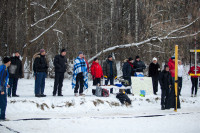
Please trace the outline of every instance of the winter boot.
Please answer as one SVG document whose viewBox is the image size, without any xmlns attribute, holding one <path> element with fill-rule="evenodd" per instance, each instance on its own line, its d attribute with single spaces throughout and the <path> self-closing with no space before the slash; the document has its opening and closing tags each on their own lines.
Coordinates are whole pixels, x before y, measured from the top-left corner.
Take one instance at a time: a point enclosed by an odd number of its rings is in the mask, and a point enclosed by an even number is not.
<svg viewBox="0 0 200 133">
<path fill-rule="evenodd" d="M 35 97 L 41 97 L 41 95 L 40 94 L 36 94 Z"/>
<path fill-rule="evenodd" d="M 85 96 L 85 94 L 81 93 L 80 92 L 79 96 Z"/>
<path fill-rule="evenodd" d="M 78 93 L 74 93 L 74 96 L 77 97 L 78 97 Z"/>
<path fill-rule="evenodd" d="M 161 107 L 161 110 L 165 110 L 165 106 L 163 104 Z"/>
<path fill-rule="evenodd" d="M 42 94 L 41 93 L 40 97 L 46 97 L 46 95 Z"/>
</svg>

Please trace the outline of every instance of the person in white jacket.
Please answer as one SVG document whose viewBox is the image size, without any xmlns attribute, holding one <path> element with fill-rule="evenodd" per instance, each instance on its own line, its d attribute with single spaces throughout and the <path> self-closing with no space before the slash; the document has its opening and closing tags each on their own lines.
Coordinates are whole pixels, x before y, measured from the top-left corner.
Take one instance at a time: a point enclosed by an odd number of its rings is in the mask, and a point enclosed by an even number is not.
<svg viewBox="0 0 200 133">
<path fill-rule="evenodd" d="M 180 60 L 178 60 L 178 82 L 179 80 L 178 84 L 179 96 L 181 96 L 182 82 L 183 78 L 182 80 L 184 69 L 182 63 L 182 61 Z"/>
</svg>

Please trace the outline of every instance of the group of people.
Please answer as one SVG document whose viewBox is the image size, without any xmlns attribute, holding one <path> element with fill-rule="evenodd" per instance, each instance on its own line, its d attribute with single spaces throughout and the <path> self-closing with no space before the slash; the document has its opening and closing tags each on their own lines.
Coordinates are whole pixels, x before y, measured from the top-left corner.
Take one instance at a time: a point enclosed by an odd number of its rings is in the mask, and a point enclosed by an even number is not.
<svg viewBox="0 0 200 133">
<path fill-rule="evenodd" d="M 107 85 L 110 81 L 110 85 L 114 85 L 114 81 L 117 77 L 117 68 L 116 63 L 111 54 L 103 63 L 103 68 L 99 63 L 99 59 L 97 58 L 94 59 L 90 68 L 88 63 L 82 51 L 78 52 L 78 57 L 74 61 L 73 73 L 72 84 L 72 89 L 74 89 L 74 96 L 84 96 L 84 90 L 88 88 L 88 74 L 90 70 L 93 81 L 93 85 L 101 84 L 101 78 L 105 78 L 105 85 Z M 153 89 L 154 94 L 157 95 L 158 87 L 158 82 L 160 82 L 162 92 L 161 97 L 161 109 L 167 109 L 173 107 L 174 102 L 173 101 L 175 97 L 174 94 L 174 82 L 179 82 L 179 91 L 178 96 L 181 95 L 182 81 L 183 71 L 183 66 L 179 60 L 178 65 L 178 81 L 175 81 L 175 58 L 174 56 L 169 59 L 168 65 L 165 65 L 162 72 L 159 63 L 158 65 L 157 58 L 154 57 L 152 61 L 149 66 L 149 77 L 152 77 Z M 0 119 L 5 119 L 5 113 L 7 102 L 7 97 L 20 97 L 16 93 L 17 89 L 18 79 L 23 77 L 23 71 L 22 62 L 20 59 L 20 53 L 15 51 L 15 56 L 10 58 L 6 56 L 3 60 L 3 65 L 0 66 Z M 34 60 L 33 67 L 35 79 L 35 97 L 47 97 L 44 93 L 45 85 L 45 79 L 47 76 L 48 68 L 49 68 L 45 50 L 41 48 L 40 52 L 36 53 L 33 58 Z M 67 65 L 66 50 L 62 49 L 59 54 L 55 56 L 53 61 L 55 72 L 55 77 L 54 86 L 52 94 L 54 96 L 62 96 L 62 90 L 64 75 L 67 69 Z M 137 72 L 143 72 L 146 67 L 143 61 L 141 61 L 139 56 L 136 56 L 135 60 L 131 57 L 125 60 L 123 66 L 122 70 L 123 74 L 123 79 L 129 81 L 129 86 L 131 86 L 131 77 L 136 75 Z M 191 96 L 197 96 L 197 90 L 198 76 L 191 76 L 192 86 L 192 91 Z M 196 67 L 192 66 L 187 74 L 194 73 L 200 73 L 200 67 Z M 127 88 L 126 93 L 131 95 L 131 90 Z M 109 93 L 113 93 L 113 89 L 111 89 Z M 6 93 L 6 88 L 8 88 L 8 93 Z M 193 93 L 195 89 L 195 94 Z M 180 107 L 180 104 L 177 106 Z"/>
</svg>

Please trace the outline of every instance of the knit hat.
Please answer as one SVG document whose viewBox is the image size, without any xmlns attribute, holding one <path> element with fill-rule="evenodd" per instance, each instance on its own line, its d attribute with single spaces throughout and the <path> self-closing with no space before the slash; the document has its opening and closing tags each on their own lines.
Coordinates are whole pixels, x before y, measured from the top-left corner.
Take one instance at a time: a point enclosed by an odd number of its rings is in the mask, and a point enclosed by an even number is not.
<svg viewBox="0 0 200 133">
<path fill-rule="evenodd" d="M 154 56 L 153 61 L 157 61 L 157 58 L 155 57 Z"/>
<path fill-rule="evenodd" d="M 109 55 L 108 58 L 111 58 L 112 56 L 113 55 Z"/>
<path fill-rule="evenodd" d="M 131 61 L 134 59 L 131 57 L 129 57 L 128 60 Z"/>
<path fill-rule="evenodd" d="M 171 59 L 175 59 L 175 56 L 172 56 Z"/>
<path fill-rule="evenodd" d="M 62 49 L 61 52 L 62 54 L 62 52 L 66 52 L 66 49 Z"/>
<path fill-rule="evenodd" d="M 3 60 L 4 65 L 5 64 L 9 62 L 10 61 L 12 60 L 8 57 L 5 57 Z"/>
<path fill-rule="evenodd" d="M 83 53 L 84 52 L 80 51 L 79 50 L 78 55 L 83 54 Z"/>
<path fill-rule="evenodd" d="M 98 58 L 94 58 L 94 61 L 98 60 Z"/>
<path fill-rule="evenodd" d="M 44 49 L 40 49 L 40 53 L 42 53 L 46 51 Z"/>
<path fill-rule="evenodd" d="M 168 65 L 164 65 L 164 70 L 168 67 L 170 67 Z"/>
<path fill-rule="evenodd" d="M 136 56 L 136 59 L 141 58 L 138 56 Z"/>
</svg>

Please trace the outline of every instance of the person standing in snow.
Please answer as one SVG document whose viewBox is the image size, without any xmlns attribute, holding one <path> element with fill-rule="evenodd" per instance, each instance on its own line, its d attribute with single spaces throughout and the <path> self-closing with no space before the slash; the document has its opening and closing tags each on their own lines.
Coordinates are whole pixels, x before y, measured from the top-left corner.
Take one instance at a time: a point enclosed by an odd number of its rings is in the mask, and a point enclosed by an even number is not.
<svg viewBox="0 0 200 133">
<path fill-rule="evenodd" d="M 133 62 L 134 62 L 133 58 L 130 57 L 123 62 L 125 62 L 122 69 L 123 75 L 124 80 L 128 80 L 130 87 L 131 85 L 131 75 L 133 68 Z M 131 94 L 131 93 L 130 89 L 126 89 L 128 90 L 125 90 L 127 94 Z"/>
<path fill-rule="evenodd" d="M 11 63 L 11 59 L 7 57 L 6 56 L 3 60 L 3 62 L 4 64 L 0 66 L 0 120 L 4 120 L 6 119 L 5 116 L 7 104 L 7 100 L 6 87 L 11 87 L 8 85 L 7 84 L 9 76 L 8 67 L 9 67 Z"/>
<path fill-rule="evenodd" d="M 196 97 L 197 96 L 198 84 L 198 76 L 191 76 L 192 87 L 191 90 L 191 97 L 194 97 L 192 96 Z M 195 68 L 195 66 L 192 66 L 189 71 L 188 74 L 195 74 L 195 71 L 196 70 L 196 74 L 199 74 L 200 72 L 200 67 L 198 66 L 196 66 L 196 69 Z M 195 90 L 195 95 L 194 92 L 194 88 Z"/>
<path fill-rule="evenodd" d="M 173 82 L 174 85 L 175 79 L 175 56 L 172 56 L 169 60 L 168 64 L 170 73 L 171 73 L 172 78 Z"/>
<path fill-rule="evenodd" d="M 180 59 L 178 62 L 178 88 L 179 96 L 181 96 L 182 82 L 183 79 L 182 78 L 184 70 L 182 63 L 182 62 Z"/>
<path fill-rule="evenodd" d="M 64 49 L 62 49 L 59 55 L 56 55 L 54 59 L 54 64 L 53 62 L 55 69 L 55 78 L 54 85 L 53 96 L 56 96 L 57 90 L 58 92 L 58 96 L 63 96 L 62 93 L 62 88 L 63 84 L 64 74 L 66 72 L 67 66 L 67 58 L 65 57 L 66 55 L 66 50 Z"/>
<path fill-rule="evenodd" d="M 34 62 L 33 67 L 35 78 L 35 97 L 46 97 L 46 95 L 44 95 L 45 83 L 45 79 L 47 76 L 48 66 L 47 61 L 45 55 L 46 57 L 46 53 L 44 49 L 42 49 L 41 48 L 40 53 L 36 53 L 33 58 L 34 58 Z"/>
<path fill-rule="evenodd" d="M 16 94 L 18 82 L 19 77 L 20 78 L 22 78 L 23 74 L 22 69 L 22 61 L 20 60 L 20 56 L 19 52 L 15 52 L 15 56 L 13 57 L 11 57 L 11 64 L 9 68 L 8 67 L 9 73 L 9 83 L 10 87 L 8 89 L 8 98 L 9 96 L 10 98 L 12 93 L 12 97 L 19 97 L 20 96 Z"/>
<path fill-rule="evenodd" d="M 143 72 L 144 70 L 145 68 L 146 70 L 146 67 L 143 61 L 141 61 L 139 56 L 136 56 L 135 61 L 133 64 L 134 68 L 134 72 Z"/>
<path fill-rule="evenodd" d="M 161 88 L 161 110 L 164 110 L 169 107 L 166 106 L 169 106 L 170 102 L 169 104 L 170 91 L 172 86 L 172 79 L 171 75 L 169 71 L 169 67 L 170 66 L 166 65 L 164 66 L 164 70 L 160 73 L 159 78 L 159 80 Z"/>
<path fill-rule="evenodd" d="M 74 92 L 75 96 L 78 96 L 78 88 L 79 90 L 79 94 L 80 96 L 84 96 L 83 92 L 83 88 L 84 90 L 88 88 L 88 72 L 87 65 L 83 57 L 84 57 L 83 52 L 79 51 L 81 52 L 78 52 L 78 56 L 75 60 L 74 63 L 73 74 L 72 85 L 72 89 L 74 89 Z M 79 88 L 80 85 L 80 90 Z"/>
<path fill-rule="evenodd" d="M 110 81 L 110 85 L 113 85 L 114 83 L 114 79 L 118 78 L 117 77 L 117 69 L 116 64 L 112 57 L 112 55 L 109 55 L 107 59 L 103 64 L 103 73 L 105 80 L 106 78 L 105 83 L 105 85 L 108 85 L 109 80 Z M 113 92 L 113 88 L 111 88 L 110 91 L 111 95 Z"/>
<path fill-rule="evenodd" d="M 157 58 L 155 57 L 154 56 L 152 63 L 150 63 L 149 68 L 149 77 L 152 77 L 153 90 L 155 95 L 158 95 L 156 94 L 158 90 L 158 84 L 159 76 L 160 70 L 161 72 L 160 66 L 157 62 Z"/>
<path fill-rule="evenodd" d="M 103 73 L 101 65 L 100 66 L 98 58 L 95 58 L 91 66 L 91 73 L 93 80 L 93 85 L 96 85 L 100 84 L 101 78 L 103 77 Z"/>
<path fill-rule="evenodd" d="M 94 86 L 99 84 L 100 86 L 101 82 L 101 78 L 103 77 L 103 73 L 101 65 L 100 66 L 98 58 L 95 58 L 91 66 L 91 73 L 93 81 L 93 84 Z M 92 90 L 93 95 L 96 93 L 94 92 L 96 91 Z"/>
</svg>

